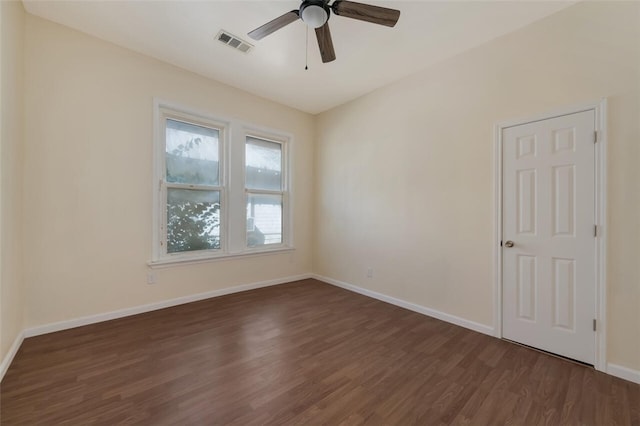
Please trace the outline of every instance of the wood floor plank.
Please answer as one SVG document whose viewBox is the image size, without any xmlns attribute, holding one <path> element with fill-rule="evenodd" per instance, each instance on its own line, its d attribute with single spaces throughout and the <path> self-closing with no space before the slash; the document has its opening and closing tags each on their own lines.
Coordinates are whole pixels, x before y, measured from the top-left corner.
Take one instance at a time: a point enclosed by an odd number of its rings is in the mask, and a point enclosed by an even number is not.
<svg viewBox="0 0 640 426">
<path fill-rule="evenodd" d="M 640 386 L 597 372 L 593 369 L 459 327 L 310 279 L 297 282 L 220 297 L 115 320 L 26 339 L 0 385 L 0 424 L 5 425 L 57 424 L 86 425 L 142 424 L 147 425 L 189 424 L 236 425 L 399 425 L 498 424 L 640 425 Z"/>
</svg>

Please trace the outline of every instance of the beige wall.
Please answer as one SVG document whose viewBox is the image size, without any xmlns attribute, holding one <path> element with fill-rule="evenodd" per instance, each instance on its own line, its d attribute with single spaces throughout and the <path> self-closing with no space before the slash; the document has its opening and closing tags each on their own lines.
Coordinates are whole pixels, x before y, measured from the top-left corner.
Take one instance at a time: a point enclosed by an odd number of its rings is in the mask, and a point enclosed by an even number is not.
<svg viewBox="0 0 640 426">
<path fill-rule="evenodd" d="M 4 359 L 14 341 L 24 327 L 24 307 L 22 273 L 22 178 L 23 163 L 22 159 L 23 145 L 23 57 L 24 11 L 21 2 L 4 2 L 0 3 L 0 81 L 0 242 L 0 361 Z"/>
<path fill-rule="evenodd" d="M 312 149 L 314 133 L 313 116 L 274 103 L 33 16 L 28 15 L 26 31 L 25 144 L 25 247 L 28 327 L 36 326 L 238 285 L 297 275 L 311 272 Z M 295 252 L 155 270 L 158 284 L 146 284 L 147 264 L 151 257 L 153 97 L 227 117 L 233 117 L 258 125 L 293 133 Z"/>
<path fill-rule="evenodd" d="M 493 321 L 493 125 L 499 121 L 543 113 L 550 109 L 607 97 L 609 102 L 608 203 L 608 362 L 640 370 L 640 148 L 640 3 L 606 3 L 584 2 L 543 20 L 318 116 L 316 157 L 317 215 L 313 266 L 316 273 L 490 326 Z M 374 267 L 374 277 L 366 279 L 367 267 Z"/>
</svg>

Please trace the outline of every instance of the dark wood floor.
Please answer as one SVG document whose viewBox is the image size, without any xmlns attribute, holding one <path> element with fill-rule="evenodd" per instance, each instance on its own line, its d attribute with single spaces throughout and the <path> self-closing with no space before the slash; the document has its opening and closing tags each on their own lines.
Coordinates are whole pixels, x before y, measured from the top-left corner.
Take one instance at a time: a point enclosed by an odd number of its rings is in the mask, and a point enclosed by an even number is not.
<svg viewBox="0 0 640 426">
<path fill-rule="evenodd" d="M 198 302 L 89 326 L 26 339 L 1 384 L 1 424 L 27 424 L 217 424 L 249 425 L 258 424 L 357 424 L 430 425 L 451 424 L 496 425 L 500 424 L 533 425 L 543 424 L 640 425 L 640 387 L 582 366 L 414 313 L 313 280 L 307 280 Z"/>
</svg>

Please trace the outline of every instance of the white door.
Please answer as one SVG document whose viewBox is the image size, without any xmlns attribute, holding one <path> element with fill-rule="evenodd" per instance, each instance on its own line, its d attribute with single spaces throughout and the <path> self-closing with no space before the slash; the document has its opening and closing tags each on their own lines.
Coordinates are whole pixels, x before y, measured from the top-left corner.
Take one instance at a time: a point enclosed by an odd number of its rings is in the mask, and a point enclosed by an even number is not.
<svg viewBox="0 0 640 426">
<path fill-rule="evenodd" d="M 502 139 L 503 143 L 502 257 L 503 261 L 503 337 L 515 341 L 590 364 L 595 362 L 595 334 L 593 330 L 595 307 L 595 112 L 590 110 L 503 129 Z"/>
</svg>

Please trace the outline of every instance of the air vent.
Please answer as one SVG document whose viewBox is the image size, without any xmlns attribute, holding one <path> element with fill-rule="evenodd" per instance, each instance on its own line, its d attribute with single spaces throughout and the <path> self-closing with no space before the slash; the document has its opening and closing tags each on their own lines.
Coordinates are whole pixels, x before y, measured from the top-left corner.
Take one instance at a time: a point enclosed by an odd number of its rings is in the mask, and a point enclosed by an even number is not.
<svg viewBox="0 0 640 426">
<path fill-rule="evenodd" d="M 219 41 L 231 47 L 244 53 L 248 53 L 253 47 L 251 44 L 231 34 L 224 30 L 221 30 L 216 37 Z"/>
</svg>

